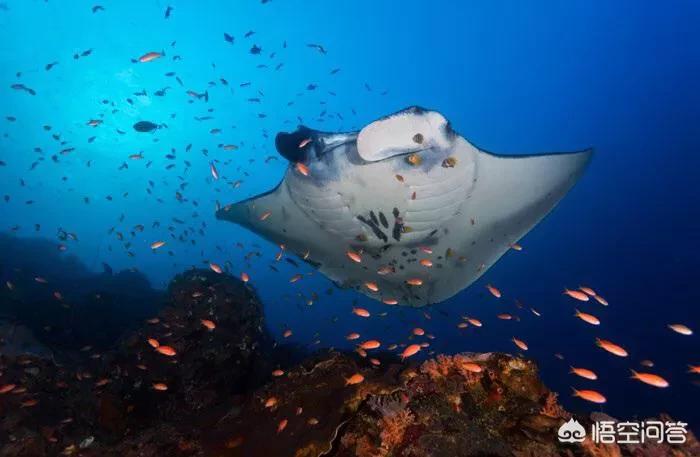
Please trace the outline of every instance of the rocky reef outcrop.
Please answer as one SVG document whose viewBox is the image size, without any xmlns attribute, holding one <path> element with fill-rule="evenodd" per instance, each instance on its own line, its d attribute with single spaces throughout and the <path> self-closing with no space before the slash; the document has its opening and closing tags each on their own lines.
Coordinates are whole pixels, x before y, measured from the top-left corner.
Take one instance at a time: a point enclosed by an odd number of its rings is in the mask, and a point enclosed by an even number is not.
<svg viewBox="0 0 700 457">
<path fill-rule="evenodd" d="M 277 347 L 265 329 L 262 307 L 253 289 L 237 279 L 207 270 L 193 270 L 175 278 L 169 288 L 167 306 L 122 339 L 114 349 L 99 352 L 89 347 L 67 360 L 30 355 L 0 354 L 0 455 L 5 456 L 279 456 L 356 456 L 360 457 L 419 456 L 504 456 L 527 457 L 574 456 L 700 456 L 700 446 L 691 433 L 684 445 L 597 445 L 588 439 L 582 443 L 564 444 L 557 440 L 557 429 L 572 417 L 589 429 L 593 418 L 568 413 L 557 403 L 557 396 L 542 385 L 534 362 L 505 354 L 471 354 L 441 355 L 425 361 L 401 360 L 391 353 L 381 353 L 372 364 L 356 353 L 324 351 L 302 357 L 292 349 Z"/>
</svg>

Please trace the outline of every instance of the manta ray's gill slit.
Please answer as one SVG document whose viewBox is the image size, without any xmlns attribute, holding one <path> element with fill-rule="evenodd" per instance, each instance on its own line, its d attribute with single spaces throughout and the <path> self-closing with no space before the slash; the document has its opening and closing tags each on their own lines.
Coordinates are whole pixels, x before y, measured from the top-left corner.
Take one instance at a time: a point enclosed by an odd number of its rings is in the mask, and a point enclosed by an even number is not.
<svg viewBox="0 0 700 457">
<path fill-rule="evenodd" d="M 388 222 L 384 213 L 380 211 L 379 214 L 379 218 L 381 223 L 384 228 L 388 228 Z"/>
<path fill-rule="evenodd" d="M 379 223 L 379 222 L 373 210 L 370 210 L 370 214 L 369 212 L 370 218 L 371 220 L 374 225 L 378 225 Z"/>
<path fill-rule="evenodd" d="M 356 215 L 357 219 L 366 225 L 371 229 L 373 234 L 382 241 L 387 242 L 388 238 L 386 234 L 376 225 L 372 219 L 368 219 L 361 215 Z"/>
</svg>

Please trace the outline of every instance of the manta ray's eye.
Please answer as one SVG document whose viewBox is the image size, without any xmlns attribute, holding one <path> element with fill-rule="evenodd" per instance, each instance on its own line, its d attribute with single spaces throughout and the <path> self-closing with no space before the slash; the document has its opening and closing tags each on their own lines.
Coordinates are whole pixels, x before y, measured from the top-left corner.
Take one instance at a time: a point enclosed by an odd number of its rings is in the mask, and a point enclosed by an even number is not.
<svg viewBox="0 0 700 457">
<path fill-rule="evenodd" d="M 413 141 L 418 144 L 422 144 L 424 140 L 424 139 L 423 135 L 420 133 L 418 133 L 413 136 Z"/>
</svg>

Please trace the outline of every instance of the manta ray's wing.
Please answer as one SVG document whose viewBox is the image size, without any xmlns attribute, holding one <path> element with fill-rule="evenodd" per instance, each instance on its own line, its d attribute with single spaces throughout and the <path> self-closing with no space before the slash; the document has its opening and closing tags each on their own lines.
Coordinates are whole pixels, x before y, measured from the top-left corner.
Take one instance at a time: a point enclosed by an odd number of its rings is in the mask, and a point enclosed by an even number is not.
<svg viewBox="0 0 700 457">
<path fill-rule="evenodd" d="M 254 232 L 268 240 L 284 247 L 320 269 L 324 274 L 337 283 L 342 284 L 346 278 L 338 269 L 348 261 L 344 257 L 344 241 L 340 243 L 336 236 L 321 228 L 318 223 L 307 216 L 291 198 L 285 177 L 276 188 L 271 191 L 222 208 L 216 214 L 216 218 L 233 222 Z"/>
<path fill-rule="evenodd" d="M 477 150 L 476 159 L 477 172 L 474 187 L 462 206 L 459 215 L 449 222 L 447 229 L 451 234 L 444 241 L 461 256 L 438 281 L 428 300 L 433 303 L 444 300 L 455 294 L 475 281 L 522 237 L 547 215 L 576 183 L 583 173 L 592 156 L 592 149 L 578 152 L 520 156 L 500 156 Z M 475 148 L 460 137 L 457 148 Z"/>
</svg>

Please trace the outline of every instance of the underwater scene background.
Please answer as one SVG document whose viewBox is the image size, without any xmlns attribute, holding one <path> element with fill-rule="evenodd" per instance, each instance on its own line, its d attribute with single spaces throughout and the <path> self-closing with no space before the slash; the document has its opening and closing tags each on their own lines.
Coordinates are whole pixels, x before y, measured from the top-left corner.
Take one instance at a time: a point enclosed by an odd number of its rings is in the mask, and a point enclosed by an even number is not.
<svg viewBox="0 0 700 457">
<path fill-rule="evenodd" d="M 65 296 L 91 286 L 80 279 L 130 269 L 113 288 L 129 296 L 130 308 L 115 307 L 98 325 L 78 326 L 81 340 L 109 346 L 123 329 L 110 336 L 110 326 L 157 310 L 157 295 L 177 273 L 215 263 L 236 278 L 245 272 L 264 306 L 267 328 L 276 340 L 311 350 L 332 347 L 353 350 L 350 331 L 388 343 L 406 343 L 416 326 L 435 336 L 416 359 L 465 351 L 518 353 L 512 337 L 528 342 L 525 356 L 539 364 L 542 380 L 568 409 L 642 418 L 666 412 L 698 429 L 699 375 L 687 371 L 700 363 L 698 336 L 673 333 L 668 324 L 700 328 L 697 249 L 700 244 L 700 194 L 698 187 L 700 124 L 700 5 L 696 2 L 521 2 L 248 0 L 232 1 L 73 1 L 5 0 L 0 11 L 0 175 L 3 288 L 19 268 L 41 277 Z M 280 248 L 233 224 L 214 219 L 215 208 L 273 189 L 289 164 L 275 152 L 274 135 L 302 124 L 321 131 L 351 131 L 413 104 L 440 111 L 460 134 L 483 149 L 512 155 L 596 148 L 593 161 L 581 180 L 548 217 L 521 240 L 522 251 L 511 250 L 472 286 L 446 302 L 419 309 L 386 306 L 351 290 L 341 290 L 299 258 L 274 260 Z M 20 321 L 40 334 L 58 311 L 24 309 Z M 584 285 L 594 288 L 610 304 L 578 303 L 561 292 Z M 630 378 L 630 369 L 655 372 L 670 382 L 670 388 L 657 389 Z M 608 398 L 602 406 L 571 397 L 572 388 L 595 388 Z M 609 339 L 626 348 L 630 357 L 616 358 L 596 347 L 595 338 Z M 570 366 L 589 367 L 599 375 L 594 383 L 569 374 Z M 573 316 L 576 307 L 600 317 L 601 326 L 591 326 Z M 463 316 L 478 318 L 484 327 L 457 328 Z M 139 120 L 158 124 L 152 132 L 132 128 Z M 366 308 L 373 316 L 364 320 L 351 312 L 353 306 Z M 164 54 L 148 62 L 137 61 L 149 51 Z M 485 285 L 496 285 L 504 295 L 496 300 Z M 639 366 L 642 360 L 653 360 L 653 370 Z M 215 163 L 219 180 L 209 171 Z M 150 249 L 160 239 L 164 247 Z"/>
</svg>

